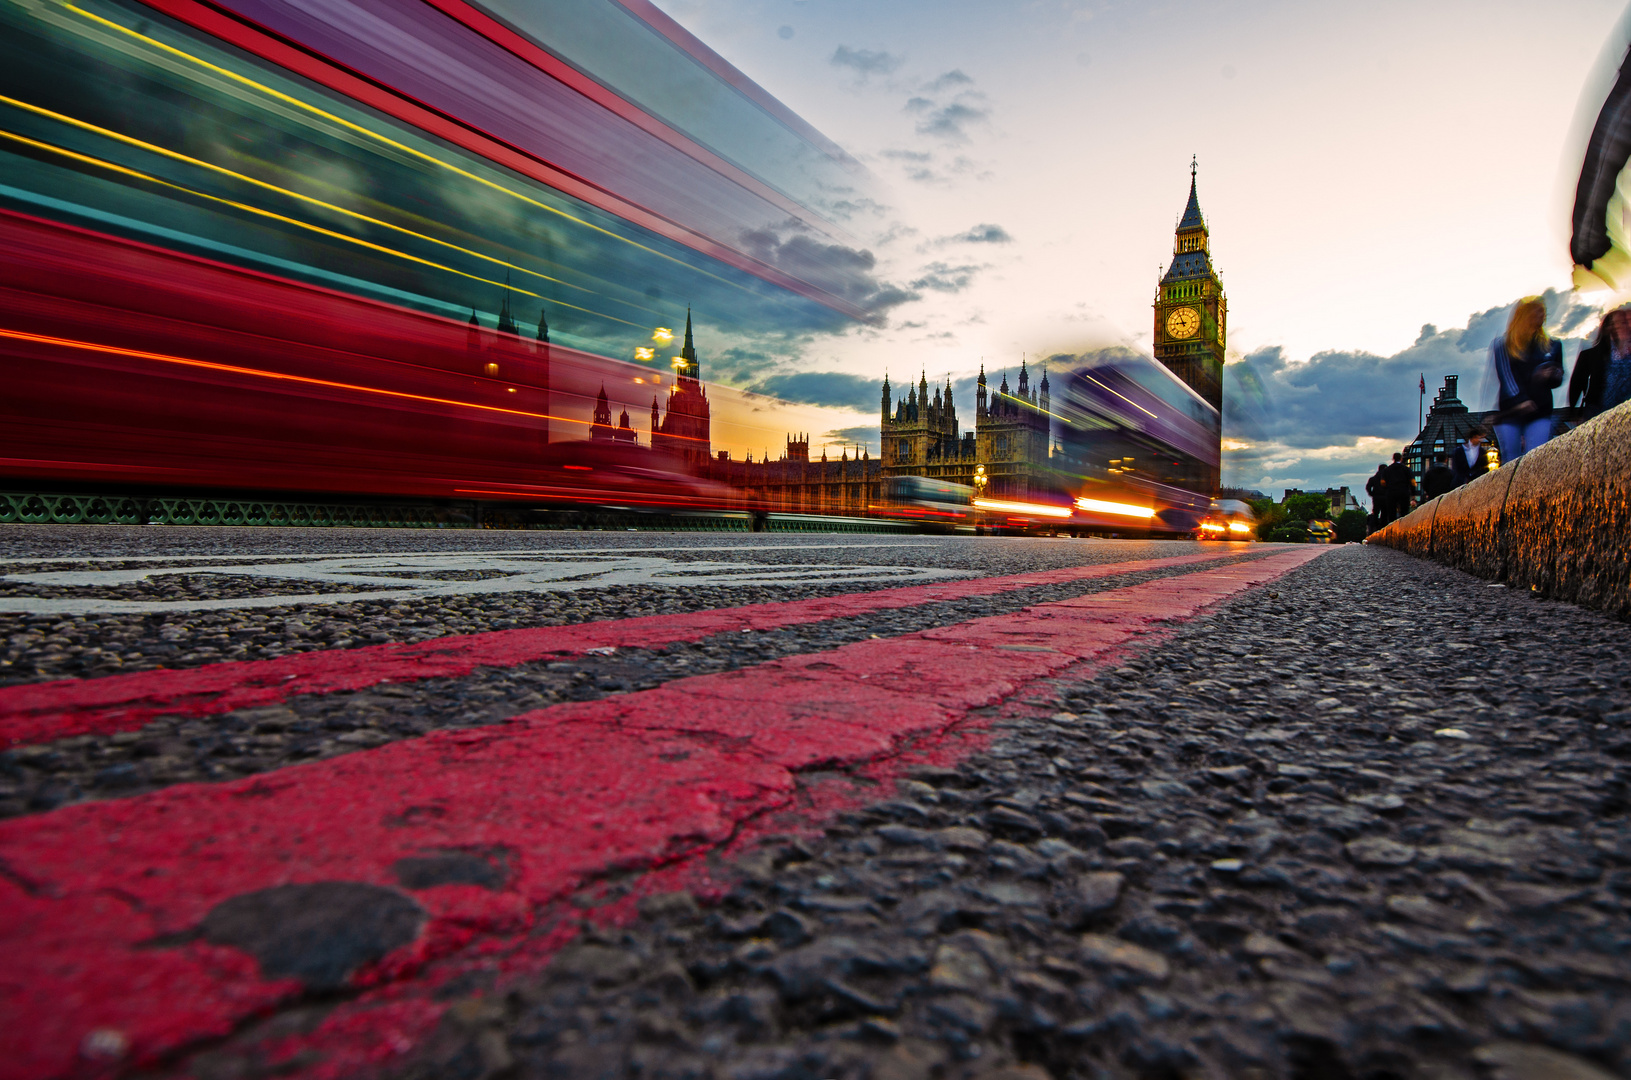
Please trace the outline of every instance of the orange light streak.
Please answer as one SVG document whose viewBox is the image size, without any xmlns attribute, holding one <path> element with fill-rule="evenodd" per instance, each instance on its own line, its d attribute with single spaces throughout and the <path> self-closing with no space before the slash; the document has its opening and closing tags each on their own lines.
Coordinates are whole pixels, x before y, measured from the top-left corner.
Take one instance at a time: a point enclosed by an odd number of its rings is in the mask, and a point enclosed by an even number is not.
<svg viewBox="0 0 1631 1080">
<path fill-rule="evenodd" d="M 333 389 L 339 389 L 427 403 L 444 405 L 515 416 L 589 425 L 588 421 L 521 410 L 366 386 L 200 360 L 0 328 L 0 338 L 57 346 L 104 354 L 124 356 L 201 369 Z"/>
</svg>

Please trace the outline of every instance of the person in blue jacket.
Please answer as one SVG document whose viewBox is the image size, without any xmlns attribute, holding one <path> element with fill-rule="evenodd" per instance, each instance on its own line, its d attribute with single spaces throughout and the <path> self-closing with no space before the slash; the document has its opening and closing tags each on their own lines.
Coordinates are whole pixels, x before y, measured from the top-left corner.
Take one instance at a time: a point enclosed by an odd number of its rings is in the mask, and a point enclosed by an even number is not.
<svg viewBox="0 0 1631 1080">
<path fill-rule="evenodd" d="M 1494 428 L 1503 464 L 1514 460 L 1550 439 L 1553 427 L 1553 390 L 1561 384 L 1563 376 L 1561 343 L 1550 338 L 1543 329 L 1547 314 L 1544 301 L 1539 297 L 1527 297 L 1517 303 L 1505 334 L 1492 342 L 1490 349 L 1491 373 L 1498 388 Z"/>
</svg>

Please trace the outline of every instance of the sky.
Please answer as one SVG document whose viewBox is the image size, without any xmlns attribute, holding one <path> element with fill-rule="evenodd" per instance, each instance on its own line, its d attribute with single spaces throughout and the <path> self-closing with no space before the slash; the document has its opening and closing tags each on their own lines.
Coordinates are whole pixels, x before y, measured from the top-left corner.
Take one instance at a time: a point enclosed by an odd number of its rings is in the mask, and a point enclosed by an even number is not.
<svg viewBox="0 0 1631 1080">
<path fill-rule="evenodd" d="M 1618 0 L 1345 3 L 1274 0 L 985 0 L 657 0 L 665 11 L 863 163 L 878 183 L 877 200 L 841 222 L 877 260 L 877 276 L 913 298 L 889 307 L 884 325 L 729 349 L 712 370 L 720 380 L 816 404 L 853 408 L 853 426 L 836 412 L 832 442 L 876 440 L 877 384 L 887 369 L 895 384 L 952 377 L 964 415 L 973 417 L 967 386 L 978 367 L 1015 372 L 1023 358 L 1077 355 L 1115 344 L 1149 350 L 1155 283 L 1171 254 L 1173 228 L 1187 198 L 1191 154 L 1198 160 L 1198 190 L 1229 301 L 1229 385 L 1250 371 L 1264 396 L 1226 413 L 1224 483 L 1259 488 L 1361 486 L 1381 457 L 1415 436 L 1418 374 L 1435 390 L 1447 372 L 1480 383 L 1484 349 L 1517 297 L 1553 290 L 1554 329 L 1583 334 L 1595 326 L 1586 302 L 1569 295 L 1568 212 L 1582 144 L 1583 88 L 1602 79 L 1601 56 L 1624 11 Z"/>
</svg>

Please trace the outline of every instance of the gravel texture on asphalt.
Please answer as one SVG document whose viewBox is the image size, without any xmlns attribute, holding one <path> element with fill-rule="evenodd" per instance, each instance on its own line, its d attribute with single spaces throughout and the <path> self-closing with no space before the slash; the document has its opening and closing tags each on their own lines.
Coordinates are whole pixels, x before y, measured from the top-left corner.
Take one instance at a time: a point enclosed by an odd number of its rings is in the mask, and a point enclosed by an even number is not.
<svg viewBox="0 0 1631 1080">
<path fill-rule="evenodd" d="M 669 680 L 737 669 L 786 656 L 832 649 L 849 642 L 897 636 L 1185 573 L 1214 570 L 1241 560 L 1220 560 L 893 609 L 749 634 L 729 633 L 655 649 L 617 649 L 613 655 L 569 656 L 502 669 L 483 669 L 467 677 L 384 684 L 360 691 L 299 695 L 282 704 L 201 717 L 161 717 L 138 730 L 110 735 L 83 735 L 0 752 L 0 818 L 43 811 L 86 799 L 120 798 L 184 782 L 227 780 L 368 748 L 442 729 L 490 724 L 562 701 L 588 701 L 619 693 L 649 689 Z M 1242 558 L 1260 557 L 1270 548 L 1244 550 Z"/>
<path fill-rule="evenodd" d="M 821 597 L 888 587 L 877 580 L 836 584 L 623 586 L 567 592 L 517 592 L 173 613 L 82 615 L 0 614 L 0 685 L 269 658 L 296 652 L 420 641 L 447 635 L 704 610 L 718 607 Z M 931 567 L 982 576 L 1192 554 L 1198 546 L 1185 542 L 825 534 L 601 533 L 238 528 L 212 527 L 0 526 L 0 575 L 48 570 L 121 569 L 151 565 L 121 561 L 135 556 L 232 557 L 408 552 L 506 551 L 659 553 L 673 561 L 711 560 L 770 565 L 787 563 Z M 248 595 L 226 576 L 196 575 L 188 584 L 199 599 Z M 310 584 L 266 579 L 259 595 L 328 591 Z M 151 598 L 152 584 L 112 591 L 113 598 Z M 46 596 L 53 588 L 0 582 L 20 594 Z M 99 565 L 82 561 L 98 552 L 110 561 Z"/>
<path fill-rule="evenodd" d="M 586 931 L 540 978 L 463 988 L 425 1052 L 396 1079 L 440 1077 L 988 1080 L 1213 1078 L 1598 1078 L 1631 1073 L 1631 665 L 1624 624 L 1516 593 L 1386 550 L 1346 547 L 1185 625 L 1164 643 L 1095 678 L 1057 678 L 1003 715 L 998 743 L 956 769 L 922 771 L 890 801 L 839 820 L 822 838 L 762 847 L 739 864 L 741 882 L 721 905 L 704 911 L 685 893 L 648 898 L 628 931 Z M 202 1078 L 248 1075 L 258 1041 L 318 1024 L 326 1007 L 319 1002 L 245 1030 L 186 1066 Z"/>
</svg>

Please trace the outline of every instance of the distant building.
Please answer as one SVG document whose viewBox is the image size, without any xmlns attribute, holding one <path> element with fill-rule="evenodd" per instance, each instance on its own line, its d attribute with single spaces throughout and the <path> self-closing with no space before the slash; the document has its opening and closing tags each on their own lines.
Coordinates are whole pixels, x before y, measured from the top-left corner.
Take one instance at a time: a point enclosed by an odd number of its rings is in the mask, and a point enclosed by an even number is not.
<svg viewBox="0 0 1631 1080">
<path fill-rule="evenodd" d="M 730 461 L 722 450 L 702 474 L 732 487 L 745 497 L 750 506 L 769 512 L 861 516 L 879 502 L 881 495 L 881 463 L 862 450 L 852 457 L 846 449 L 838 460 L 830 460 L 824 451 L 820 460 L 810 461 L 808 434 L 797 438 L 790 434 L 781 460 Z"/>
<path fill-rule="evenodd" d="M 1444 385 L 1438 392 L 1426 416 L 1422 430 L 1413 442 L 1403 449 L 1404 460 L 1410 467 L 1418 485 L 1434 456 L 1449 454 L 1459 445 L 1465 442 L 1468 435 L 1482 423 L 1484 413 L 1472 413 L 1457 395 L 1458 375 L 1444 375 Z"/>
<path fill-rule="evenodd" d="M 711 459 L 711 429 L 710 408 L 705 389 L 700 380 L 700 364 L 694 347 L 691 314 L 688 308 L 682 351 L 675 368 L 675 377 L 666 406 L 666 413 L 659 422 L 658 400 L 654 396 L 651 411 L 652 448 L 675 456 L 693 465 L 703 465 Z"/>
<path fill-rule="evenodd" d="M 979 474 L 985 478 L 985 496 L 1022 500 L 1041 493 L 1050 452 L 1050 391 L 1046 371 L 1034 390 L 1030 384 L 1027 364 L 1023 360 L 1016 389 L 1011 392 L 1005 374 L 997 392 L 989 394 L 983 364 L 977 382 L 974 430 L 961 432 L 949 382 L 930 396 L 926 376 L 897 403 L 886 377 L 882 387 L 880 441 L 883 476 L 929 476 L 973 487 Z"/>
</svg>

